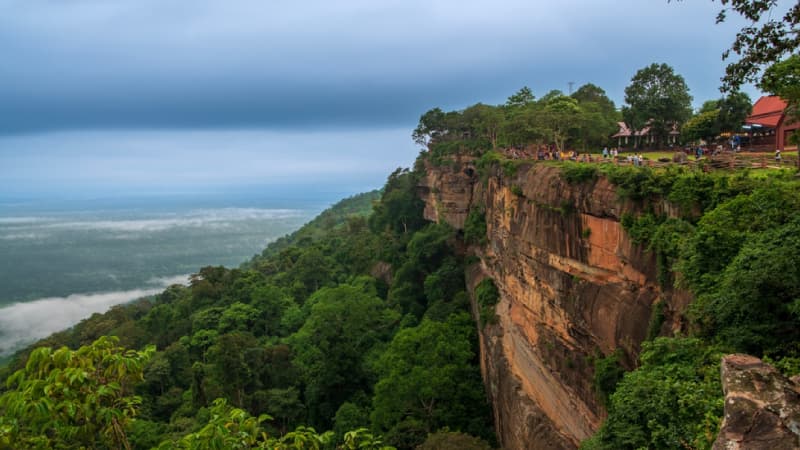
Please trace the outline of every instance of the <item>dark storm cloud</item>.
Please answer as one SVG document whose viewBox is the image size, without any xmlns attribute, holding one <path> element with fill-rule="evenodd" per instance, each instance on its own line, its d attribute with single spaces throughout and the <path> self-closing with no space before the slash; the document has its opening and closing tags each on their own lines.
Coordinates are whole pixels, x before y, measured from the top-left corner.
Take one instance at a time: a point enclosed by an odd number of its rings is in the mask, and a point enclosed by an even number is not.
<svg viewBox="0 0 800 450">
<path fill-rule="evenodd" d="M 412 125 L 421 112 L 433 106 L 460 107 L 479 101 L 498 103 L 522 85 L 530 85 L 539 96 L 550 89 L 567 89 L 567 82 L 599 84 L 618 102 L 634 71 L 652 62 L 668 62 L 685 76 L 697 101 L 715 97 L 723 65 L 719 55 L 732 39 L 737 24 L 713 25 L 717 4 L 708 1 L 674 3 L 634 0 L 532 2 L 528 0 L 486 1 L 427 0 L 271 1 L 230 1 L 81 0 L 68 2 L 35 0 L 0 0 L 0 119 L 0 132 L 24 132 L 58 129 L 109 128 L 242 127 L 291 128 L 334 127 L 380 127 Z"/>
</svg>

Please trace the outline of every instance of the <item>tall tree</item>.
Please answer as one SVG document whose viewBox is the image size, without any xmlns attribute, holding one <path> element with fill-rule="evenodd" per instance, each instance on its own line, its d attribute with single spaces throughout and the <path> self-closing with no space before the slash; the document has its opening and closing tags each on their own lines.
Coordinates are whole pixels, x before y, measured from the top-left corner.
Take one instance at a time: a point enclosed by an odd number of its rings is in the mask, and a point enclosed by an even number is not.
<svg viewBox="0 0 800 450">
<path fill-rule="evenodd" d="M 397 168 L 389 177 L 385 186 L 381 201 L 375 204 L 373 215 L 368 219 L 371 230 L 378 232 L 387 229 L 399 234 L 405 234 L 412 233 L 423 226 L 425 222 L 423 215 L 424 204 L 416 192 L 417 180 L 417 174 L 406 169 Z"/>
<path fill-rule="evenodd" d="M 719 110 L 718 123 L 720 131 L 735 132 L 740 131 L 743 123 L 752 110 L 752 102 L 748 94 L 741 92 L 732 92 L 717 101 L 717 106 Z"/>
<path fill-rule="evenodd" d="M 795 54 L 784 60 L 776 63 L 767 69 L 758 86 L 766 91 L 779 96 L 787 102 L 789 111 L 793 118 L 798 119 L 797 115 L 800 104 L 800 54 Z"/>
<path fill-rule="evenodd" d="M 576 99 L 559 94 L 557 95 L 543 97 L 544 107 L 537 113 L 537 120 L 548 133 L 559 151 L 565 150 L 567 139 L 577 130 L 580 125 L 582 111 Z"/>
<path fill-rule="evenodd" d="M 464 111 L 464 115 L 470 118 L 471 126 L 475 131 L 478 137 L 486 140 L 491 143 L 492 149 L 496 149 L 498 136 L 504 120 L 503 112 L 497 107 L 479 103 L 468 108 Z"/>
<path fill-rule="evenodd" d="M 661 143 L 675 124 L 679 126 L 691 116 L 691 95 L 683 77 L 675 73 L 673 68 L 666 64 L 654 64 L 639 70 L 632 79 L 630 84 L 625 90 L 625 101 L 628 106 L 623 109 L 623 115 L 627 124 L 633 129 L 640 130 L 646 125 Z"/>
<path fill-rule="evenodd" d="M 582 112 L 580 128 L 577 135 L 578 144 L 582 145 L 585 150 L 589 148 L 597 148 L 605 144 L 609 137 L 617 128 L 617 123 L 621 118 L 613 102 L 603 89 L 591 83 L 582 86 L 570 96 L 577 100 Z"/>
<path fill-rule="evenodd" d="M 599 109 L 605 114 L 610 115 L 617 111 L 613 101 L 608 97 L 606 92 L 601 88 L 591 83 L 588 83 L 578 88 L 571 96 L 571 97 L 576 99 L 580 104 L 592 103 L 597 104 Z"/>
<path fill-rule="evenodd" d="M 535 97 L 531 89 L 526 86 L 524 86 L 514 94 L 509 97 L 506 102 L 505 106 L 511 108 L 519 107 L 523 107 L 534 102 L 535 101 Z"/>
<path fill-rule="evenodd" d="M 446 123 L 446 118 L 445 113 L 438 107 L 428 111 L 421 116 L 418 125 L 412 133 L 412 138 L 414 142 L 422 146 L 426 146 L 433 141 L 442 137 L 447 132 Z"/>
<path fill-rule="evenodd" d="M 381 378 L 375 386 L 372 418 L 375 425 L 394 434 L 390 429 L 404 423 L 413 423 L 421 426 L 425 433 L 433 432 L 448 424 L 466 432 L 477 434 L 486 429 L 488 406 L 482 393 L 480 373 L 471 362 L 475 357 L 475 348 L 470 344 L 474 340 L 475 326 L 467 313 L 462 312 L 450 316 L 446 323 L 426 320 L 416 327 L 404 329 L 397 333 L 376 366 Z"/>
<path fill-rule="evenodd" d="M 364 365 L 366 356 L 375 345 L 382 341 L 388 340 L 392 333 L 394 324 L 399 322 L 399 315 L 396 311 L 389 309 L 383 301 L 372 293 L 365 292 L 359 287 L 344 284 L 334 288 L 324 288 L 316 292 L 308 301 L 311 306 L 311 313 L 303 326 L 290 340 L 296 352 L 295 362 L 302 372 L 306 387 L 305 392 L 310 418 L 314 424 L 329 427 L 338 408 L 353 395 L 359 391 L 368 389 L 368 373 Z"/>
</svg>

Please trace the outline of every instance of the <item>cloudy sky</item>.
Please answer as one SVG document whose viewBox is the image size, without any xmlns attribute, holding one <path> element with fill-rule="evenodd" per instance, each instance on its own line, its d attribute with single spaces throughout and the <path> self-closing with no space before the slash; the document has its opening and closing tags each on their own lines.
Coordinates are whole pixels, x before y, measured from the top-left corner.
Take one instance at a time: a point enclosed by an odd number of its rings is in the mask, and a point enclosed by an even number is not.
<svg viewBox="0 0 800 450">
<path fill-rule="evenodd" d="M 720 56 L 743 23 L 733 20 L 720 26 L 713 23 L 720 4 L 705 0 L 564 0 L 553 2 L 522 0 L 224 0 L 0 0 L 0 192 L 49 187 L 168 186 L 264 181 L 287 183 L 312 179 L 349 180 L 353 185 L 378 186 L 393 167 L 410 164 L 417 152 L 409 136 L 420 114 L 431 107 L 460 108 L 477 102 L 498 103 L 525 84 L 538 94 L 591 82 L 603 87 L 619 105 L 625 87 L 636 70 L 654 62 L 667 62 L 685 77 L 697 104 L 720 95 L 717 89 L 725 65 Z"/>
</svg>

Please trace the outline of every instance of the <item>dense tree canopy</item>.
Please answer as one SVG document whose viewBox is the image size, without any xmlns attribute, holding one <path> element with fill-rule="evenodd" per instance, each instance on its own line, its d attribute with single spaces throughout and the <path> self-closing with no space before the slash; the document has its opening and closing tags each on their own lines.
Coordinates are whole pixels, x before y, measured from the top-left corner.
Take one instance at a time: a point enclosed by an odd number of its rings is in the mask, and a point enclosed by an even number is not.
<svg viewBox="0 0 800 450">
<path fill-rule="evenodd" d="M 28 350 L 0 372 L 10 382 L 0 395 L 0 448 L 148 448 L 373 449 L 396 447 L 410 449 L 424 441 L 427 433 L 448 427 L 492 439 L 491 418 L 481 385 L 476 356 L 476 337 L 469 319 L 462 258 L 454 251 L 455 231 L 446 225 L 426 224 L 416 188 L 420 172 L 399 170 L 390 176 L 382 193 L 349 198 L 290 236 L 280 240 L 240 268 L 206 267 L 193 276 L 189 287 L 173 286 L 153 298 L 112 308 L 36 345 L 55 347 L 66 345 L 80 350 Z M 414 386 L 427 395 L 434 389 L 436 407 L 428 414 L 390 411 L 392 389 L 412 395 Z M 395 338 L 421 332 L 426 344 L 439 339 L 453 351 L 408 353 L 398 350 Z M 419 385 L 405 385 L 384 366 L 387 362 L 426 371 L 429 377 L 408 379 Z M 476 121 L 495 108 L 478 106 L 468 114 Z M 129 351 L 122 347 L 140 348 L 154 342 L 159 350 Z M 375 423 L 371 416 L 378 406 L 384 419 Z"/>
<path fill-rule="evenodd" d="M 623 109 L 623 115 L 626 123 L 634 130 L 640 130 L 646 126 L 650 127 L 652 133 L 663 142 L 673 127 L 682 125 L 691 115 L 691 104 L 692 98 L 683 77 L 675 73 L 673 68 L 666 64 L 654 64 L 639 70 L 634 76 L 625 91 L 625 101 L 627 105 Z"/>
<path fill-rule="evenodd" d="M 581 87 L 569 97 L 558 91 L 551 91 L 537 100 L 530 88 L 526 86 L 510 96 L 504 105 L 475 104 L 460 111 L 443 112 L 440 108 L 431 109 L 421 116 L 419 124 L 411 135 L 415 142 L 428 147 L 434 157 L 433 163 L 454 152 L 464 152 L 479 154 L 500 148 L 513 148 L 522 149 L 532 145 L 553 144 L 560 150 L 573 149 L 598 149 L 608 144 L 609 137 L 616 129 L 620 116 L 613 103 L 602 89 L 590 83 Z"/>
<path fill-rule="evenodd" d="M 6 382 L 10 389 L 0 396 L 0 448 L 95 448 L 101 446 L 112 448 L 130 448 L 126 430 L 135 416 L 141 399 L 133 393 L 134 386 L 142 381 L 144 365 L 156 351 L 152 346 L 140 352 L 126 350 L 118 345 L 118 338 L 102 337 L 95 342 L 74 351 L 64 347 L 54 351 L 48 347 L 39 348 L 32 352 L 24 368 L 17 371 Z"/>
<path fill-rule="evenodd" d="M 446 425 L 475 434 L 481 434 L 488 424 L 484 420 L 488 406 L 483 392 L 480 373 L 472 363 L 477 356 L 471 342 L 476 330 L 468 314 L 462 313 L 451 315 L 444 323 L 425 319 L 419 326 L 399 331 L 379 360 L 378 369 L 380 378 L 375 387 L 373 422 L 381 429 L 396 433 L 392 428 L 397 424 L 413 422 L 420 425 L 425 433 L 431 433 Z"/>
<path fill-rule="evenodd" d="M 695 297 L 686 317 L 690 324 L 684 336 L 656 338 L 663 322 L 663 309 L 656 309 L 651 322 L 650 340 L 643 344 L 637 369 L 626 374 L 618 384 L 619 372 L 611 356 L 594 360 L 597 395 L 608 399 L 608 418 L 599 432 L 581 447 L 587 449 L 635 449 L 710 448 L 722 419 L 723 394 L 720 387 L 719 358 L 723 352 L 747 352 L 760 357 L 768 357 L 791 376 L 800 372 L 800 335 L 800 318 L 797 299 L 800 294 L 796 266 L 800 253 L 797 237 L 800 233 L 800 204 L 795 193 L 800 185 L 792 173 L 774 171 L 756 176 L 744 170 L 735 174 L 693 171 L 612 168 L 608 171 L 609 179 L 626 199 L 644 203 L 653 197 L 664 198 L 677 207 L 680 217 L 659 216 L 649 212 L 621 221 L 631 237 L 653 253 L 676 285 L 691 292 Z"/>
</svg>

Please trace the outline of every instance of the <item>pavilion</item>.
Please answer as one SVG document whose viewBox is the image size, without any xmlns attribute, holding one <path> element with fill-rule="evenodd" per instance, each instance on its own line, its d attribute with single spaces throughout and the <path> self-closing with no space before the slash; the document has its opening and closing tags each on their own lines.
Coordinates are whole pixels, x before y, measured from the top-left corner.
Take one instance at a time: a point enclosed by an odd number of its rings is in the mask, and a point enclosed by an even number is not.
<svg viewBox="0 0 800 450">
<path fill-rule="evenodd" d="M 617 133 L 610 137 L 618 139 L 618 147 L 628 146 L 631 139 L 636 148 L 640 144 L 644 144 L 651 145 L 655 143 L 655 139 L 654 135 L 650 133 L 650 126 L 646 126 L 640 130 L 633 130 L 624 122 L 617 122 L 619 129 Z M 667 144 L 676 144 L 680 133 L 674 125 L 667 139 Z"/>
</svg>

